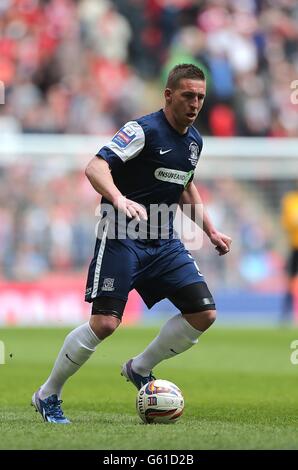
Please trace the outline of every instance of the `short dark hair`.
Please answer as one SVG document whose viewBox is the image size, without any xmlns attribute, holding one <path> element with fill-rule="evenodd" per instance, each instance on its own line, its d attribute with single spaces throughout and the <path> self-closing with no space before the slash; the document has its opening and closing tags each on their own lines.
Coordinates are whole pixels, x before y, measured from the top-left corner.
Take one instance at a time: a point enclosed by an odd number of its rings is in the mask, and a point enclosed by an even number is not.
<svg viewBox="0 0 298 470">
<path fill-rule="evenodd" d="M 175 89 L 179 86 L 179 81 L 182 79 L 189 79 L 200 80 L 205 81 L 206 80 L 204 72 L 200 68 L 193 64 L 178 64 L 170 71 L 167 79 L 166 88 Z"/>
</svg>

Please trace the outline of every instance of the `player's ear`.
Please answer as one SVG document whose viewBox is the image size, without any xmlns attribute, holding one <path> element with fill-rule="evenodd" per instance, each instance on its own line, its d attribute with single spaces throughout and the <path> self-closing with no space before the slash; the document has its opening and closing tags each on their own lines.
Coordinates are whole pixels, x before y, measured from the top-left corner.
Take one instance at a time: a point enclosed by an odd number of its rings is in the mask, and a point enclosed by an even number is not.
<svg viewBox="0 0 298 470">
<path fill-rule="evenodd" d="M 172 90 L 170 88 L 166 88 L 164 92 L 164 94 L 165 100 L 167 104 L 170 104 L 172 100 Z"/>
</svg>

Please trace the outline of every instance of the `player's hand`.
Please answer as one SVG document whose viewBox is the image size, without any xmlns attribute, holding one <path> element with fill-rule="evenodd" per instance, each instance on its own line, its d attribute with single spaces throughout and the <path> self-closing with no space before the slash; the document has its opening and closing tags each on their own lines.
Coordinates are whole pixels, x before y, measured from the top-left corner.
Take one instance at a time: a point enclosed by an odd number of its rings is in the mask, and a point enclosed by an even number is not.
<svg viewBox="0 0 298 470">
<path fill-rule="evenodd" d="M 215 246 L 215 248 L 220 256 L 227 254 L 230 250 L 232 239 L 228 236 L 220 232 L 215 232 L 210 235 L 210 240 Z"/>
<path fill-rule="evenodd" d="M 135 218 L 139 223 L 141 219 L 146 221 L 148 218 L 146 210 L 144 207 L 132 200 L 128 199 L 124 196 L 120 196 L 114 201 L 113 202 L 113 206 L 118 210 L 126 214 L 127 217 L 132 219 Z"/>
</svg>

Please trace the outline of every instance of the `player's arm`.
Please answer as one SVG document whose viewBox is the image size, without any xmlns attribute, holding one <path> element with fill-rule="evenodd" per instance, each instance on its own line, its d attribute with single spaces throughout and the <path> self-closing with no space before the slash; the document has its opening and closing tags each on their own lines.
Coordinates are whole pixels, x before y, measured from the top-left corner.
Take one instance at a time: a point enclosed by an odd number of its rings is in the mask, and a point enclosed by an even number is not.
<svg viewBox="0 0 298 470">
<path fill-rule="evenodd" d="M 146 210 L 136 202 L 126 198 L 122 194 L 116 186 L 113 180 L 108 163 L 103 158 L 97 157 L 92 158 L 86 168 L 85 173 L 88 179 L 95 190 L 96 191 L 105 198 L 112 203 L 115 208 L 125 213 L 130 218 L 135 218 L 139 221 L 141 219 L 147 220 Z"/>
<path fill-rule="evenodd" d="M 204 231 L 210 239 L 211 243 L 215 245 L 216 249 L 220 255 L 224 255 L 230 251 L 230 246 L 232 241 L 230 237 L 216 230 L 208 214 L 203 205 L 202 200 L 198 191 L 194 183 L 192 181 L 185 189 L 182 194 L 179 203 L 181 209 L 183 212 L 183 205 L 187 205 L 190 206 L 191 210 L 190 214 L 191 218 L 194 222 L 198 222 L 198 225 L 203 228 Z M 186 211 L 187 215 L 190 212 Z"/>
</svg>

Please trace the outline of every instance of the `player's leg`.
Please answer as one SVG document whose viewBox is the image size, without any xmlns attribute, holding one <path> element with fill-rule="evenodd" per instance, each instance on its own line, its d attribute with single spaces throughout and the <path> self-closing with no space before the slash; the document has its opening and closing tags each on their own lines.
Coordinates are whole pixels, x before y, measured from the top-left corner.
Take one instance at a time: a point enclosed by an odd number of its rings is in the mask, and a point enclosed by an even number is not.
<svg viewBox="0 0 298 470">
<path fill-rule="evenodd" d="M 62 401 L 60 399 L 63 386 L 68 379 L 79 370 L 82 365 L 86 362 L 95 351 L 98 344 L 113 333 L 115 329 L 119 326 L 126 302 L 108 297 L 102 297 L 95 299 L 92 308 L 92 314 L 90 321 L 78 327 L 72 331 L 67 336 L 55 362 L 54 366 L 48 379 L 32 397 L 32 403 L 35 407 L 42 415 L 45 421 L 61 424 L 66 424 L 70 422 L 64 415 L 61 406 Z"/>
<path fill-rule="evenodd" d="M 199 282 L 182 288 L 177 291 L 177 293 L 169 298 L 172 302 L 181 312 L 168 320 L 162 328 L 157 336 L 147 347 L 142 353 L 133 358 L 132 366 L 134 371 L 143 376 L 148 376 L 153 368 L 162 361 L 178 355 L 187 350 L 196 344 L 200 335 L 212 325 L 216 317 L 216 313 L 214 301 L 210 292 L 205 282 Z"/>
<path fill-rule="evenodd" d="M 298 272 L 298 250 L 292 250 L 289 257 L 286 268 L 286 272 L 287 276 L 285 292 L 282 304 L 281 315 L 281 322 L 283 323 L 291 321 L 292 317 L 294 304 L 293 287 L 295 277 Z"/>
<path fill-rule="evenodd" d="M 123 369 L 130 369 L 130 379 L 137 388 L 141 380 L 133 380 L 135 374 L 148 380 L 152 370 L 157 364 L 164 360 L 175 356 L 185 351 L 197 343 L 200 335 L 211 326 L 215 319 L 216 314 L 214 300 L 194 259 L 186 249 L 180 240 L 174 239 L 165 246 L 156 249 L 155 264 L 151 263 L 148 270 L 147 276 L 138 280 L 136 288 L 149 308 L 162 299 L 166 297 L 179 309 L 181 313 L 168 320 L 156 337 L 141 354 L 124 364 Z"/>
<path fill-rule="evenodd" d="M 285 291 L 284 296 L 282 302 L 281 317 L 281 321 L 282 323 L 290 321 L 292 316 L 293 306 L 293 296 L 292 289 L 293 279 L 291 278 L 287 278 Z"/>
<path fill-rule="evenodd" d="M 55 393 L 60 399 L 63 386 L 68 378 L 78 371 L 81 366 L 86 362 L 95 351 L 99 343 L 107 337 L 111 335 L 115 329 L 119 326 L 124 308 L 126 302 L 118 299 L 114 299 L 110 297 L 98 297 L 93 303 L 90 321 L 76 328 L 68 334 L 60 351 L 57 358 L 52 371 L 46 382 L 41 387 L 39 393 L 41 400 Z"/>
<path fill-rule="evenodd" d="M 95 351 L 98 344 L 115 330 L 120 323 L 130 286 L 130 279 L 133 263 L 128 257 L 131 253 L 126 249 L 122 249 L 123 245 L 119 244 L 117 240 L 103 239 L 97 240 L 94 256 L 89 268 L 86 295 L 86 300 L 93 303 L 90 321 L 74 329 L 66 338 L 57 358 L 52 371 L 48 379 L 32 397 L 32 403 L 43 416 L 46 421 L 65 423 L 61 416 L 60 399 L 63 385 L 90 357 Z M 55 416 L 51 416 L 53 409 Z"/>
</svg>

